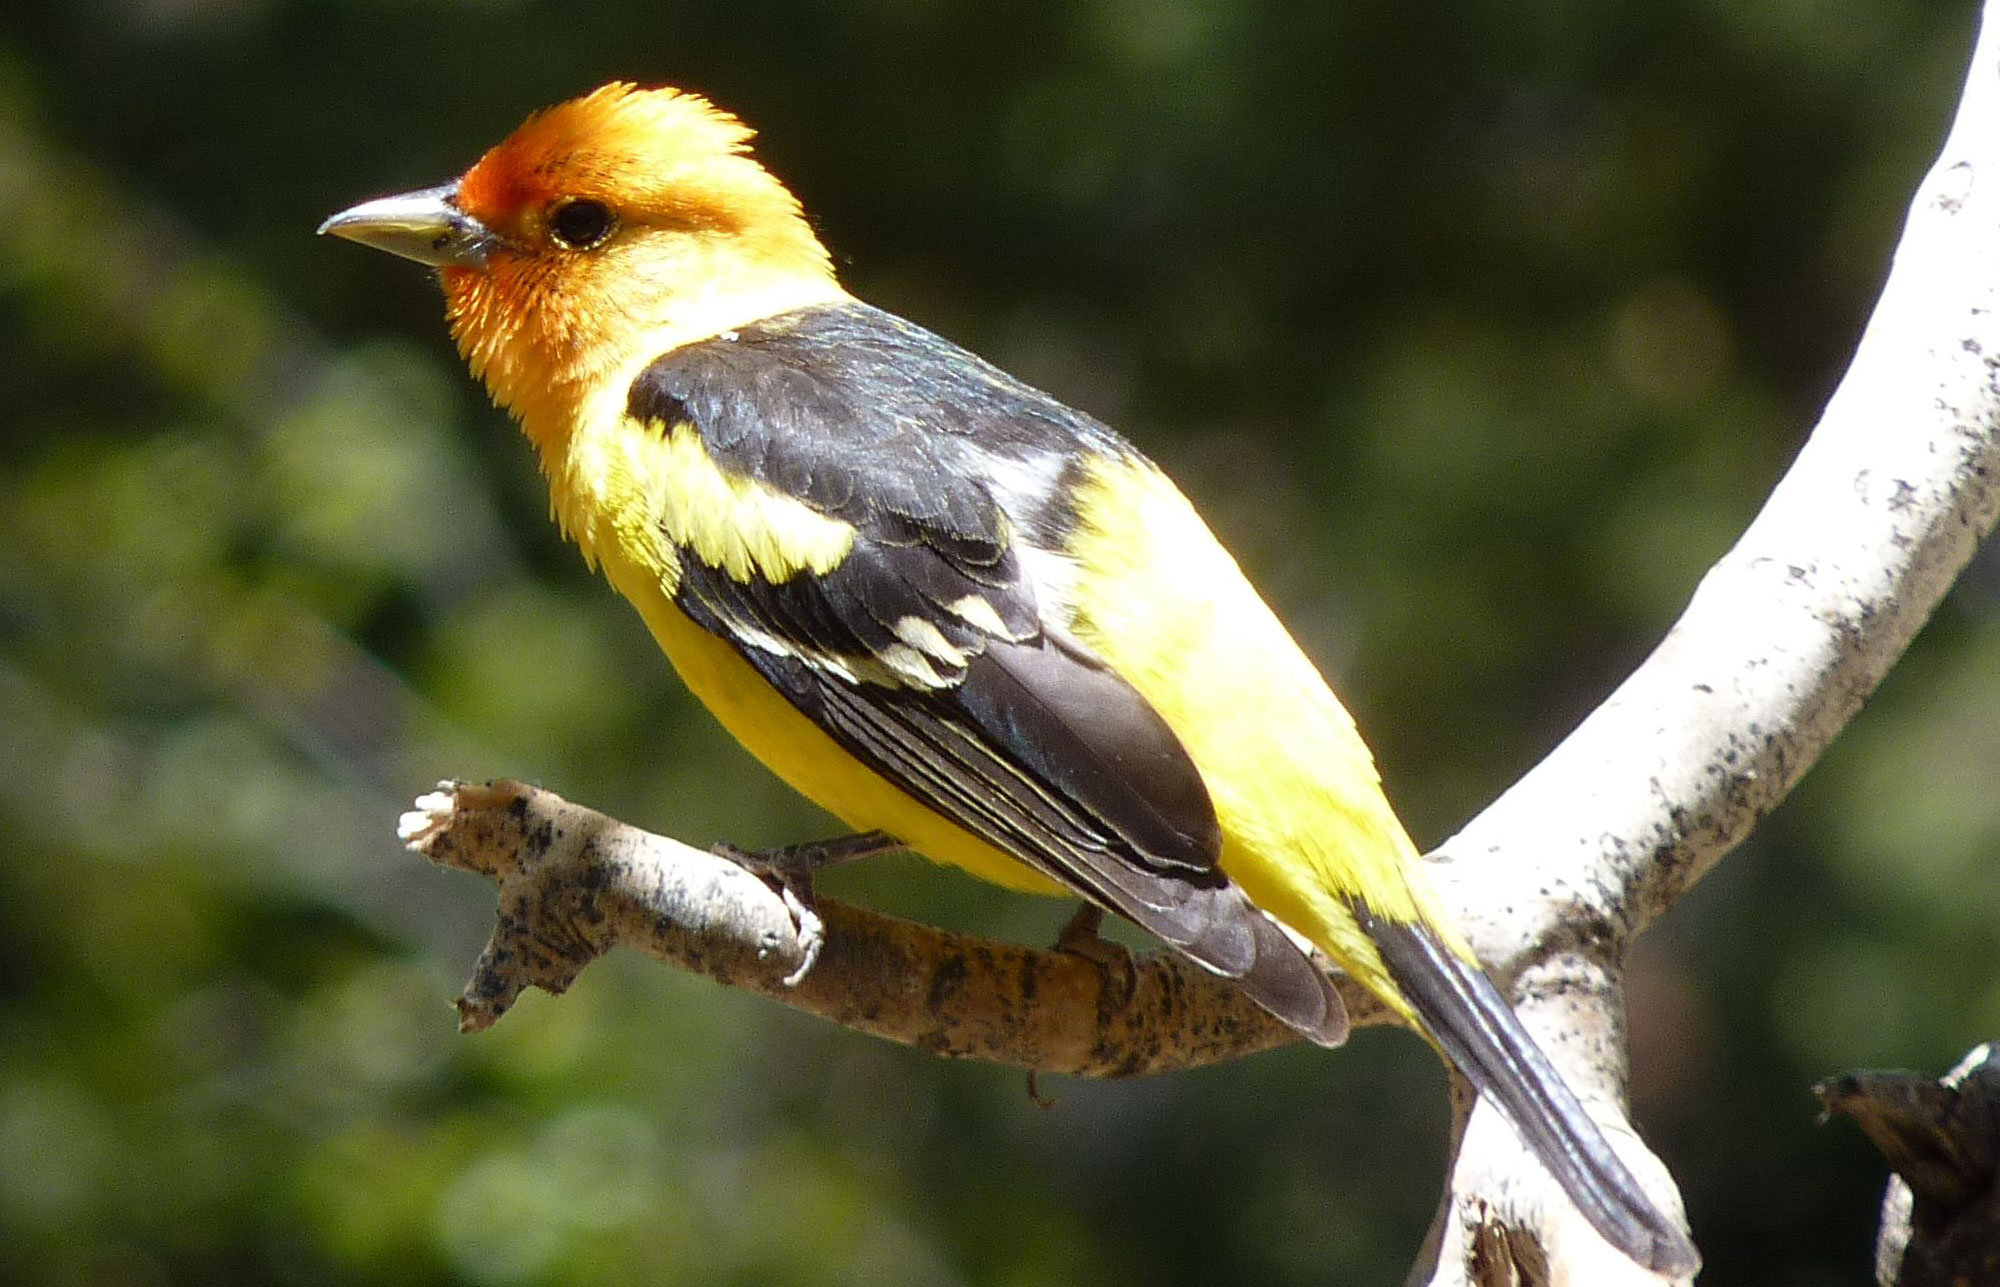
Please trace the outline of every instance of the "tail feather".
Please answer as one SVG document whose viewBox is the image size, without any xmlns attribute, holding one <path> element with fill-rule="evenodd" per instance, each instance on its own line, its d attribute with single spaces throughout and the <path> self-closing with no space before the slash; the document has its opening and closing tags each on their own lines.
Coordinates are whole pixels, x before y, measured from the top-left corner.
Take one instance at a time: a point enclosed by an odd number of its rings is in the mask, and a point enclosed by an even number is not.
<svg viewBox="0 0 2000 1287">
<path fill-rule="evenodd" d="M 1480 1091 L 1500 1106 L 1521 1136 L 1591 1224 L 1608 1241 L 1636 1261 L 1657 1272 L 1686 1276 L 1699 1267 L 1699 1254 L 1678 1223 L 1659 1212 L 1480 967 L 1457 956 L 1423 925 L 1389 922 L 1357 909 L 1360 921 L 1432 1039 Z"/>
</svg>

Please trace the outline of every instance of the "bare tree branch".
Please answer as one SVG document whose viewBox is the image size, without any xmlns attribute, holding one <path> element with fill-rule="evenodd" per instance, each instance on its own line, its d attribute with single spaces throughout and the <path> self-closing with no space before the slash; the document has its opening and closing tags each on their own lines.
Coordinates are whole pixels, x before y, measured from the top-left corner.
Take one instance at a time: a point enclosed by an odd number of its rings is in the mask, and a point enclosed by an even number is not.
<svg viewBox="0 0 2000 1287">
<path fill-rule="evenodd" d="M 1626 1123 L 1622 960 L 1631 936 L 1662 914 L 1786 794 L 1863 702 L 1943 597 L 2000 507 L 2000 23 L 1984 21 L 1957 122 L 1915 200 L 1888 281 L 1850 369 L 1806 447 L 1740 542 L 1704 579 L 1683 616 L 1652 656 L 1544 761 L 1433 855 L 1432 875 L 1483 960 L 1512 991 L 1523 1020 L 1657 1197 L 1677 1208 L 1672 1180 Z M 941 1053 L 1085 1075 L 1132 1075 L 1208 1063 L 1285 1043 L 1290 1035 L 1229 987 L 1172 957 L 1105 966 L 1075 952 L 1039 952 L 938 931 L 826 902 L 826 953 L 796 989 L 780 983 L 801 957 L 795 920 L 765 883 L 721 860 L 514 783 L 484 788 L 448 785 L 404 818 L 405 839 L 437 860 L 488 874 L 502 885 L 500 925 L 461 1004 L 466 1028 L 490 1025 L 526 985 L 561 991 L 590 960 L 617 942 L 857 1028 Z M 1659 1283 L 1599 1241 L 1494 1111 L 1458 1086 L 1453 1179 L 1412 1282 Z M 1372 997 L 1343 989 L 1357 1024 L 1383 1019 Z"/>
<path fill-rule="evenodd" d="M 1109 1077 L 1149 1074 L 1217 1062 L 1291 1043 L 1297 1036 L 1229 985 L 1175 955 L 1131 956 L 1105 943 L 1101 954 L 1037 950 L 924 926 L 822 897 L 815 908 L 825 923 L 825 947 L 797 987 L 783 983 L 804 957 L 795 916 L 771 885 L 724 858 L 633 827 L 534 787 L 505 780 L 483 786 L 446 782 L 403 817 L 403 839 L 435 862 L 483 874 L 501 886 L 497 928 L 459 1002 L 463 1029 L 478 1032 L 499 1019 L 528 985 L 561 993 L 590 961 L 618 944 L 850 1027 L 938 1054 L 1010 1064 L 1035 1071 Z M 1343 981 L 1342 994 L 1356 1022 L 1379 1021 L 1387 1012 L 1364 988 Z"/>
</svg>

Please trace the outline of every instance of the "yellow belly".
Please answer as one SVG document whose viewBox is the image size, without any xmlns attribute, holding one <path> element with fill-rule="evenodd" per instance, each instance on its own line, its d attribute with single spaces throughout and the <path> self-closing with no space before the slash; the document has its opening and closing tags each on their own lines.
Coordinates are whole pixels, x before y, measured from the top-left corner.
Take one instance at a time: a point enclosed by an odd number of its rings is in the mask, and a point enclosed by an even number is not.
<svg viewBox="0 0 2000 1287">
<path fill-rule="evenodd" d="M 927 808 L 860 762 L 797 710 L 730 646 L 688 618 L 663 593 L 655 575 L 607 550 L 603 570 L 616 588 L 637 608 L 688 688 L 743 746 L 792 787 L 858 831 L 882 830 L 932 860 L 959 866 L 979 878 L 1021 892 L 1061 896 L 1070 892 Z"/>
</svg>

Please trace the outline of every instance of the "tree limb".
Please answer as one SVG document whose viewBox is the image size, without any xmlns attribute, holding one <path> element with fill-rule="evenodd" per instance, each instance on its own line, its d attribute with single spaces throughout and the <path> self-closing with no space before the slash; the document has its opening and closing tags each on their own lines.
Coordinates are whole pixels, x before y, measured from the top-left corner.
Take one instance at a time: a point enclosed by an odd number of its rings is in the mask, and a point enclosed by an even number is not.
<svg viewBox="0 0 2000 1287">
<path fill-rule="evenodd" d="M 923 926 L 824 897 L 816 901 L 826 940 L 817 962 L 795 987 L 783 983 L 804 957 L 795 916 L 772 885 L 726 859 L 631 826 L 537 788 L 505 780 L 485 785 L 446 782 L 402 818 L 401 833 L 410 846 L 440 864 L 483 874 L 501 886 L 497 930 L 459 1001 L 462 1029 L 479 1032 L 497 1020 L 528 985 L 560 994 L 588 963 L 617 943 L 852 1028 L 942 1055 L 1010 1064 L 1034 1071 L 1105 1077 L 1143 1075 L 1219 1062 L 1291 1043 L 1297 1036 L 1222 980 L 1174 955 L 1130 956 L 1117 948 L 1096 955 L 1024 947 Z M 1357 1023 L 1379 1021 L 1387 1012 L 1365 989 L 1343 980 L 1342 994 Z"/>
<path fill-rule="evenodd" d="M 2000 496 L 2000 24 L 1984 21 L 1960 112 L 1938 161 L 1918 191 L 1882 297 L 1848 372 L 1804 450 L 1737 545 L 1706 575 L 1685 613 L 1652 656 L 1537 767 L 1433 855 L 1431 875 L 1483 960 L 1512 992 L 1523 1020 L 1659 1200 L 1678 1207 L 1671 1179 L 1626 1123 L 1622 961 L 1631 936 L 1663 913 L 1791 789 L 1899 657 L 1993 523 Z M 404 818 L 404 838 L 437 861 L 486 873 L 501 884 L 500 926 L 460 1004 L 467 1029 L 485 1028 L 530 984 L 560 992 L 590 960 L 618 942 L 856 1028 L 945 1054 L 1075 1074 L 1121 1076 L 1192 1066 L 1282 1045 L 1291 1035 L 1229 987 L 1175 958 L 1153 957 L 1110 970 L 1074 952 L 1039 952 L 913 925 L 825 900 L 826 952 L 797 989 L 779 982 L 800 959 L 796 927 L 782 900 L 761 881 L 721 860 L 515 783 L 447 785 Z M 1457 1086 L 1454 1175 L 1412 1282 L 1658 1283 L 1597 1240 L 1497 1114 Z M 1343 991 L 1356 1024 L 1382 1021 L 1382 1008 L 1353 986 Z"/>
<path fill-rule="evenodd" d="M 1665 912 L 1783 798 L 1855 713 L 1931 614 L 1996 519 L 2000 470 L 2000 23 L 1987 3 L 1958 112 L 1938 159 L 1917 191 L 1883 291 L 1849 368 L 1806 446 L 1736 546 L 1706 575 L 1685 612 L 1655 652 L 1547 758 L 1433 854 L 1436 877 L 1483 962 L 1515 984 L 1518 1013 L 1588 1105 L 1611 1109 L 1626 1084 L 1619 968 L 1628 938 Z M 1505 1130 L 1485 1132 L 1504 1157 L 1477 1170 L 1526 1178 L 1537 1192 L 1503 1204 L 1470 1175 L 1470 1149 L 1461 1149 L 1448 1207 L 1457 1211 L 1453 1249 L 1471 1245 L 1472 1216 L 1512 1210 L 1514 1227 L 1543 1227 L 1566 1206 Z M 1495 1110 L 1476 1106 L 1473 1127 Z"/>
</svg>

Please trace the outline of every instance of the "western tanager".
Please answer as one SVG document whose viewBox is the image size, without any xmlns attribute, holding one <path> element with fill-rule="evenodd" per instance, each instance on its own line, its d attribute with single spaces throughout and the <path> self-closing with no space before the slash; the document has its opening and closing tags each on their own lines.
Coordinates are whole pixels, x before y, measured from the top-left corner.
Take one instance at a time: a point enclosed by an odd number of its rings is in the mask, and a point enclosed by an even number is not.
<svg viewBox="0 0 2000 1287">
<path fill-rule="evenodd" d="M 849 296 L 792 194 L 748 154 L 749 128 L 694 94 L 616 84 L 534 115 L 452 184 L 357 205 L 321 229 L 440 268 L 456 344 L 536 448 L 562 529 L 638 610 L 688 686 L 752 753 L 845 823 L 1017 890 L 1075 895 L 1134 920 L 1323 1045 L 1345 1037 L 1347 1016 L 1306 940 L 1415 1024 L 1500 1107 L 1597 1230 L 1639 1263 L 1688 1273 L 1698 1257 L 1679 1226 L 1651 1203 L 1500 997 L 1439 905 L 1348 713 L 1168 477 L 1116 433 L 934 334 Z"/>
</svg>

